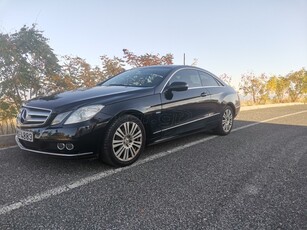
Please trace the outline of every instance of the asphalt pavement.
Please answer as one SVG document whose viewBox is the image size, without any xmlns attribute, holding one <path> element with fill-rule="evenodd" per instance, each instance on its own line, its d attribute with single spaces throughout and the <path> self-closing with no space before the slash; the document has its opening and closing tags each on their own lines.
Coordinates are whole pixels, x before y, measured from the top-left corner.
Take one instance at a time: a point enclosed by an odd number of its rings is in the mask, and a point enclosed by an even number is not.
<svg viewBox="0 0 307 230">
<path fill-rule="evenodd" d="M 126 168 L 114 169 L 94 159 L 86 159 L 72 160 L 50 157 L 22 151 L 17 148 L 0 149 L 0 229 L 307 229 L 307 105 L 291 106 L 242 111 L 236 119 L 233 132 L 226 137 L 215 136 L 208 132 L 197 134 L 165 143 L 148 147 L 136 164 Z"/>
</svg>

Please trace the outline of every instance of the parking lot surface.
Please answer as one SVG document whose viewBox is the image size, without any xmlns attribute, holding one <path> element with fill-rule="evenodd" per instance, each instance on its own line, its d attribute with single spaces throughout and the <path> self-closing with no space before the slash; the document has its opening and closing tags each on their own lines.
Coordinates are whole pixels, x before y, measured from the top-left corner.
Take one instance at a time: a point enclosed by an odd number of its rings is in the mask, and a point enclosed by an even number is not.
<svg viewBox="0 0 307 230">
<path fill-rule="evenodd" d="M 210 132 L 196 134 L 165 143 L 148 147 L 137 163 L 125 168 L 114 169 L 94 159 L 70 159 L 56 158 L 22 151 L 17 148 L 0 149 L 0 229 L 306 229 L 307 223 L 306 207 L 307 193 L 307 105 L 291 106 L 242 111 L 236 119 L 233 131 L 229 136 L 213 136 Z"/>
</svg>

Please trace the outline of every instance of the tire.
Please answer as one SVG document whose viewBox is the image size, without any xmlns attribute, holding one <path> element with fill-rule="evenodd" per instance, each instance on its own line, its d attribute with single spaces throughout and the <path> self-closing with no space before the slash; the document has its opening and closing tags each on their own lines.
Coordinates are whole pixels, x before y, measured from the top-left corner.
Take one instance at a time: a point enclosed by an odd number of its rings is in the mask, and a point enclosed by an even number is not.
<svg viewBox="0 0 307 230">
<path fill-rule="evenodd" d="M 234 118 L 234 114 L 233 110 L 230 106 L 226 106 L 221 117 L 218 125 L 214 130 L 215 133 L 222 136 L 227 135 L 231 132 L 233 125 Z"/>
<path fill-rule="evenodd" d="M 122 167 L 127 166 L 135 162 L 143 151 L 145 146 L 146 140 L 145 129 L 141 121 L 136 117 L 132 115 L 125 115 L 120 117 L 112 123 L 106 132 L 102 147 L 98 157 L 104 162 L 112 166 L 118 166 Z"/>
</svg>

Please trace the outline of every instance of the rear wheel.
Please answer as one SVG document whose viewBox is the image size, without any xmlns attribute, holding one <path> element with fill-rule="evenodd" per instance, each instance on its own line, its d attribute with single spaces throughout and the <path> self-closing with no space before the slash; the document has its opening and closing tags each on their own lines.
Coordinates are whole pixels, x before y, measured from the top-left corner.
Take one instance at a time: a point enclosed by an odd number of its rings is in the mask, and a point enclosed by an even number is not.
<svg viewBox="0 0 307 230">
<path fill-rule="evenodd" d="M 126 166 L 131 164 L 136 161 L 144 149 L 146 136 L 144 127 L 141 121 L 137 117 L 130 115 L 124 115 L 113 122 L 107 131 L 103 143 L 102 150 L 100 154 L 100 158 L 106 163 L 113 166 Z"/>
<path fill-rule="evenodd" d="M 219 135 L 226 135 L 230 133 L 232 129 L 233 125 L 233 118 L 234 120 L 233 110 L 230 106 L 226 106 L 223 112 L 223 114 L 220 119 L 219 124 L 214 131 Z"/>
</svg>

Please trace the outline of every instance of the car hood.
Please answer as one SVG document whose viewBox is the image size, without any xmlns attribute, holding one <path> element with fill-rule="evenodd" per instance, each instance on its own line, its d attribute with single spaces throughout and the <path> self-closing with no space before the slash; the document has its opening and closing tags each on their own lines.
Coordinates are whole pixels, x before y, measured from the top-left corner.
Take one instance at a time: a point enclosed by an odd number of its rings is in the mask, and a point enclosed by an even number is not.
<svg viewBox="0 0 307 230">
<path fill-rule="evenodd" d="M 132 87 L 118 86 L 97 86 L 92 88 L 86 89 L 79 89 L 75 90 L 44 97 L 36 98 L 29 101 L 25 104 L 26 106 L 50 109 L 56 112 L 66 110 L 71 110 L 72 108 L 79 107 L 84 105 L 96 103 L 105 105 L 133 98 L 142 97 L 148 95 L 153 94 L 154 90 L 150 88 Z"/>
</svg>

